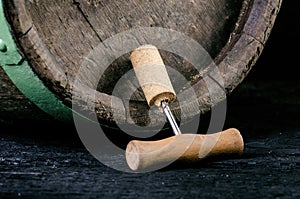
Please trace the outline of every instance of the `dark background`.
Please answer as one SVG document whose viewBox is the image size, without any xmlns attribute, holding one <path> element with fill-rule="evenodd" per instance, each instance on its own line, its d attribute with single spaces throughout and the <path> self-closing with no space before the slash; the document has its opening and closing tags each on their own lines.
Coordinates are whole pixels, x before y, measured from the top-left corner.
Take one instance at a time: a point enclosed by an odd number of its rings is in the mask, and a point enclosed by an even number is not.
<svg viewBox="0 0 300 199">
<path fill-rule="evenodd" d="M 227 125 L 236 125 L 246 131 L 245 135 L 256 136 L 263 133 L 265 134 L 283 131 L 300 131 L 300 80 L 298 71 L 299 65 L 298 60 L 300 56 L 299 41 L 300 31 L 298 27 L 300 24 L 300 13 L 298 9 L 300 5 L 299 1 L 284 0 L 275 24 L 272 30 L 271 34 L 261 55 L 257 62 L 248 75 L 232 94 L 228 99 L 228 112 Z M 264 132 L 259 131 L 264 130 Z"/>
<path fill-rule="evenodd" d="M 129 174 L 116 171 L 106 167 L 93 158 L 82 145 L 73 126 L 62 124 L 58 122 L 30 124 L 26 122 L 18 126 L 3 127 L 6 133 L 0 133 L 0 196 L 11 198 L 103 198 L 238 198 L 300 198 L 300 180 L 299 176 L 300 162 L 300 116 L 300 80 L 297 70 L 299 66 L 300 51 L 299 47 L 300 1 L 294 0 L 284 0 L 281 10 L 266 46 L 260 58 L 247 77 L 227 99 L 228 109 L 225 128 L 235 127 L 239 129 L 244 137 L 245 151 L 242 157 L 206 163 L 202 165 L 192 165 L 182 168 L 173 168 L 146 174 Z"/>
<path fill-rule="evenodd" d="M 297 70 L 299 66 L 298 60 L 300 55 L 299 40 L 300 30 L 299 32 L 300 20 L 300 15 L 299 11 L 300 1 L 284 0 L 278 17 L 268 41 L 264 50 L 256 65 L 253 69 L 248 78 L 252 80 L 256 79 L 271 80 L 300 80 Z"/>
</svg>

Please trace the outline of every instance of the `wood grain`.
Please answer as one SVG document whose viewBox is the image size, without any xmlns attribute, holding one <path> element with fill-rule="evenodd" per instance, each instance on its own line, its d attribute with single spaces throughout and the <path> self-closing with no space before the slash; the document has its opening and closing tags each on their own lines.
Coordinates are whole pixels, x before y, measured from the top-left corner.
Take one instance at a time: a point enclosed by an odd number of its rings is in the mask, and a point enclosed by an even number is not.
<svg viewBox="0 0 300 199">
<path fill-rule="evenodd" d="M 127 145 L 126 152 L 126 159 L 130 168 L 135 171 L 150 171 L 160 169 L 176 161 L 193 162 L 197 162 L 209 157 L 227 155 L 240 155 L 243 153 L 244 147 L 243 139 L 240 133 L 237 129 L 230 129 L 217 133 L 204 135 L 184 134 L 156 141 L 140 141 L 136 140 L 132 141 Z"/>
<path fill-rule="evenodd" d="M 210 54 L 215 61 L 223 78 L 226 94 L 230 94 L 237 85 L 241 83 L 259 57 L 270 33 L 281 5 L 281 0 L 190 0 L 186 1 L 166 0 L 154 0 L 150 1 L 134 0 L 127 1 L 123 0 L 108 1 L 72 0 L 57 1 L 53 0 L 37 0 L 33 1 L 17 0 L 3 0 L 5 13 L 15 39 L 20 49 L 36 73 L 48 88 L 58 96 L 67 106 L 71 106 L 72 101 L 72 83 L 82 62 L 89 52 L 99 44 L 117 33 L 139 27 L 161 27 L 176 30 L 199 42 Z M 116 107 L 120 107 L 120 112 L 114 116 L 111 105 L 112 97 L 112 91 L 116 83 L 122 75 L 131 69 L 129 55 L 125 54 L 113 62 L 105 72 L 96 86 L 98 91 L 98 99 L 90 99 L 91 103 L 95 103 L 95 108 L 100 120 L 116 122 L 116 117 L 123 123 L 132 123 L 132 121 L 141 125 L 145 125 L 149 122 L 148 108 L 141 90 L 135 90 L 129 107 L 124 107 L 122 100 L 118 100 Z M 198 97 L 199 107 L 187 100 L 185 104 L 190 108 L 190 114 L 186 120 L 200 113 L 208 112 L 215 105 L 227 96 L 218 95 L 219 89 L 218 85 L 212 85 L 216 97 L 212 100 L 203 80 L 210 75 L 212 68 L 208 67 L 199 72 L 195 71 L 192 66 L 183 59 L 171 53 L 162 51 L 161 53 L 165 63 L 182 73 L 190 82 Z M 180 108 L 178 103 L 174 103 L 171 107 L 179 119 Z M 159 123 L 164 122 L 163 118 L 150 118 Z M 128 114 L 122 115 L 124 108 Z M 83 109 L 88 108 L 81 104 Z M 130 88 L 135 89 L 135 84 Z M 186 92 L 183 87 L 182 92 Z"/>
</svg>

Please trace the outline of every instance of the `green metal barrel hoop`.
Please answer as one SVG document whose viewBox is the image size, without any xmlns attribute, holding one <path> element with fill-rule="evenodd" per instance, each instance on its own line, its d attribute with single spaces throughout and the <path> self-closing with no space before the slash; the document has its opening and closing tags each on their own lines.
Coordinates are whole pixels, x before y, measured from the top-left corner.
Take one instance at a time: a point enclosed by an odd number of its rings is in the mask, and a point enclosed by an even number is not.
<svg viewBox="0 0 300 199">
<path fill-rule="evenodd" d="M 4 15 L 2 0 L 0 0 L 0 65 L 4 70 L 16 87 L 32 102 L 36 105 L 42 110 L 48 114 L 59 120 L 68 122 L 72 120 L 72 110 L 61 102 L 42 82 L 32 70 L 27 61 L 20 54 L 11 34 L 9 27 Z"/>
</svg>

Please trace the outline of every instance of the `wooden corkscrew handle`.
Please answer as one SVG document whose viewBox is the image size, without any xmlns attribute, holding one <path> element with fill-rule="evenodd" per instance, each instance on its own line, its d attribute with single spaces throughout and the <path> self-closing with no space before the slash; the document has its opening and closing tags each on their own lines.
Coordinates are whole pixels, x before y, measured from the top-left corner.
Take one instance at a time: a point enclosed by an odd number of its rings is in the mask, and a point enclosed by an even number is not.
<svg viewBox="0 0 300 199">
<path fill-rule="evenodd" d="M 140 171 L 158 169 L 166 166 L 175 161 L 183 161 L 192 162 L 199 161 L 207 157 L 225 155 L 238 155 L 242 154 L 244 147 L 243 139 L 240 133 L 237 129 L 232 128 L 218 133 L 202 135 L 198 134 L 184 134 L 157 141 L 139 141 L 135 140 L 130 142 L 127 146 L 126 151 L 126 159 L 130 168 L 135 171 Z"/>
</svg>

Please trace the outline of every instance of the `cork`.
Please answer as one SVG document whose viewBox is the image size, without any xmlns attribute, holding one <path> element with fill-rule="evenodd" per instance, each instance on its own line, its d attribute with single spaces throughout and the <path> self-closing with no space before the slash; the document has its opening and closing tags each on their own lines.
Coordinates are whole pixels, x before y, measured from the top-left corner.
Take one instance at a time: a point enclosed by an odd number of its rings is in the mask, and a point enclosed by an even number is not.
<svg viewBox="0 0 300 199">
<path fill-rule="evenodd" d="M 158 50 L 155 46 L 151 45 L 144 45 L 132 51 L 130 58 L 131 61 L 138 80 L 144 93 L 146 99 L 149 106 L 154 106 L 152 105 L 160 106 L 162 101 L 167 101 L 169 104 L 175 100 L 176 96 L 174 89 L 172 85 L 164 63 L 160 54 Z"/>
</svg>

